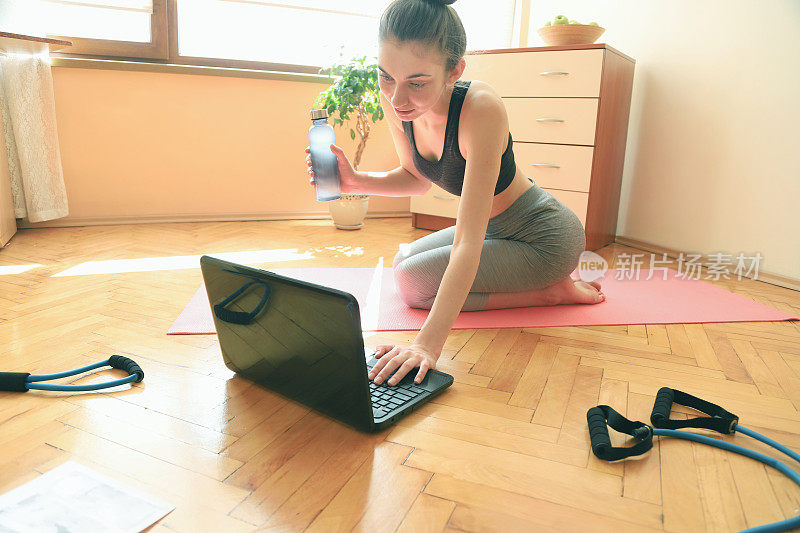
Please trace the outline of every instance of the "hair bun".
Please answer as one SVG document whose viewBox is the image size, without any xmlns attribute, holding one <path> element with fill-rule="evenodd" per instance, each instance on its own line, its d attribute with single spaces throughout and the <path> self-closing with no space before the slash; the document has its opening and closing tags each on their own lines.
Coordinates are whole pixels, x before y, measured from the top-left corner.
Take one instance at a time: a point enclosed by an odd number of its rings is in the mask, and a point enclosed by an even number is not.
<svg viewBox="0 0 800 533">
<path fill-rule="evenodd" d="M 425 2 L 430 4 L 446 6 L 447 5 L 453 4 L 456 0 L 422 0 Z"/>
</svg>

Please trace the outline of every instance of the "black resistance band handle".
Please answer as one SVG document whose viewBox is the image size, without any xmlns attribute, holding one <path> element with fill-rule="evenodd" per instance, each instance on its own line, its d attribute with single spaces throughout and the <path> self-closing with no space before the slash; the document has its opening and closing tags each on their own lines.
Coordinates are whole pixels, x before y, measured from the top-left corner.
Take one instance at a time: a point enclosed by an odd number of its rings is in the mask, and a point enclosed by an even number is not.
<svg viewBox="0 0 800 533">
<path fill-rule="evenodd" d="M 118 355 L 112 355 L 109 359 L 108 366 L 126 371 L 130 375 L 136 375 L 134 382 L 141 382 L 144 378 L 144 372 L 138 364 L 130 358 Z"/>
<path fill-rule="evenodd" d="M 698 428 L 709 429 L 724 434 L 734 434 L 738 421 L 738 416 L 731 413 L 719 406 L 678 390 L 664 387 L 658 391 L 651 415 L 650 421 L 654 427 L 667 429 L 692 428 Z M 710 417 L 698 417 L 685 420 L 673 420 L 669 418 L 673 402 L 708 414 Z"/>
<path fill-rule="evenodd" d="M 608 461 L 614 461 L 632 456 L 640 455 L 651 449 L 653 436 L 652 429 L 646 423 L 628 420 L 607 405 L 601 405 L 590 409 L 587 413 L 587 421 L 589 429 L 592 449 L 593 453 L 600 459 Z M 639 442 L 630 447 L 612 447 L 608 430 L 609 426 L 618 431 L 635 437 Z"/>
<path fill-rule="evenodd" d="M 607 449 L 612 448 L 610 437 L 607 426 L 605 413 L 598 407 L 593 407 L 587 413 L 587 421 L 589 430 L 592 449 L 596 456 L 601 457 L 606 453 Z"/>
<path fill-rule="evenodd" d="M 261 280 L 255 280 L 247 283 L 226 298 L 220 303 L 213 306 L 214 312 L 219 319 L 229 323 L 244 325 L 250 324 L 266 305 L 269 298 L 269 286 Z M 250 312 L 234 311 L 225 307 L 232 302 L 253 285 L 260 285 L 264 287 L 264 292 L 259 302 L 254 310 Z"/>
<path fill-rule="evenodd" d="M 29 389 L 27 385 L 27 379 L 30 373 L 0 372 L 0 391 L 19 392 L 27 392 Z"/>
<path fill-rule="evenodd" d="M 250 323 L 254 315 L 251 313 L 235 311 L 230 310 L 223 307 L 219 304 L 214 306 L 214 310 L 217 317 L 225 322 L 235 324 L 246 325 Z"/>
</svg>

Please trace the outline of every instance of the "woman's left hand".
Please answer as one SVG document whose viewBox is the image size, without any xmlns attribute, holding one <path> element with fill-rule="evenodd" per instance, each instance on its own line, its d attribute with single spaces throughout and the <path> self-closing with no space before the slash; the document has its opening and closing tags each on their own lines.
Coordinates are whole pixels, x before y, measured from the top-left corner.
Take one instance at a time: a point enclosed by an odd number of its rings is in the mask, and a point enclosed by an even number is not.
<svg viewBox="0 0 800 533">
<path fill-rule="evenodd" d="M 373 357 L 378 360 L 368 375 L 377 384 L 382 383 L 387 377 L 392 376 L 387 383 L 394 386 L 413 369 L 419 366 L 419 370 L 414 380 L 416 384 L 420 383 L 429 369 L 435 368 L 439 355 L 422 345 L 418 344 L 412 344 L 407 346 L 393 345 L 376 345 L 376 352 Z M 392 373 L 395 369 L 399 369 L 393 376 Z"/>
</svg>

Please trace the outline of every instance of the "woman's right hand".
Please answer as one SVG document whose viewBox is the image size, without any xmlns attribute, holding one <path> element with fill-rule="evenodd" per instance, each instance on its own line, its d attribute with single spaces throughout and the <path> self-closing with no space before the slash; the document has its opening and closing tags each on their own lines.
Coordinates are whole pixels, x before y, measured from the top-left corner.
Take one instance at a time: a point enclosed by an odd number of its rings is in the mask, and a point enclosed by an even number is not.
<svg viewBox="0 0 800 533">
<path fill-rule="evenodd" d="M 332 143 L 331 150 L 337 157 L 340 185 L 340 189 L 343 194 L 352 193 L 356 192 L 357 180 L 357 175 L 347 157 L 341 149 Z M 310 154 L 310 145 L 305 148 L 306 156 L 307 171 L 311 178 L 308 182 L 313 186 L 315 185 L 313 169 Z"/>
</svg>

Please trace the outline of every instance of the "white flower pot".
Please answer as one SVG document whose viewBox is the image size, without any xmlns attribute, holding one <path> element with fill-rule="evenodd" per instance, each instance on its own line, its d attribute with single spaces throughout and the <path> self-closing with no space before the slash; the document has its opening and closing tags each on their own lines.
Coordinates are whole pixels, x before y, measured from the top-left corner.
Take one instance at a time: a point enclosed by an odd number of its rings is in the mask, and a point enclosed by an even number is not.
<svg viewBox="0 0 800 533">
<path fill-rule="evenodd" d="M 369 197 L 362 199 L 340 199 L 329 201 L 329 210 L 333 219 L 334 224 L 338 229 L 351 230 L 360 229 L 363 225 L 363 221 L 367 212 Z"/>
</svg>

